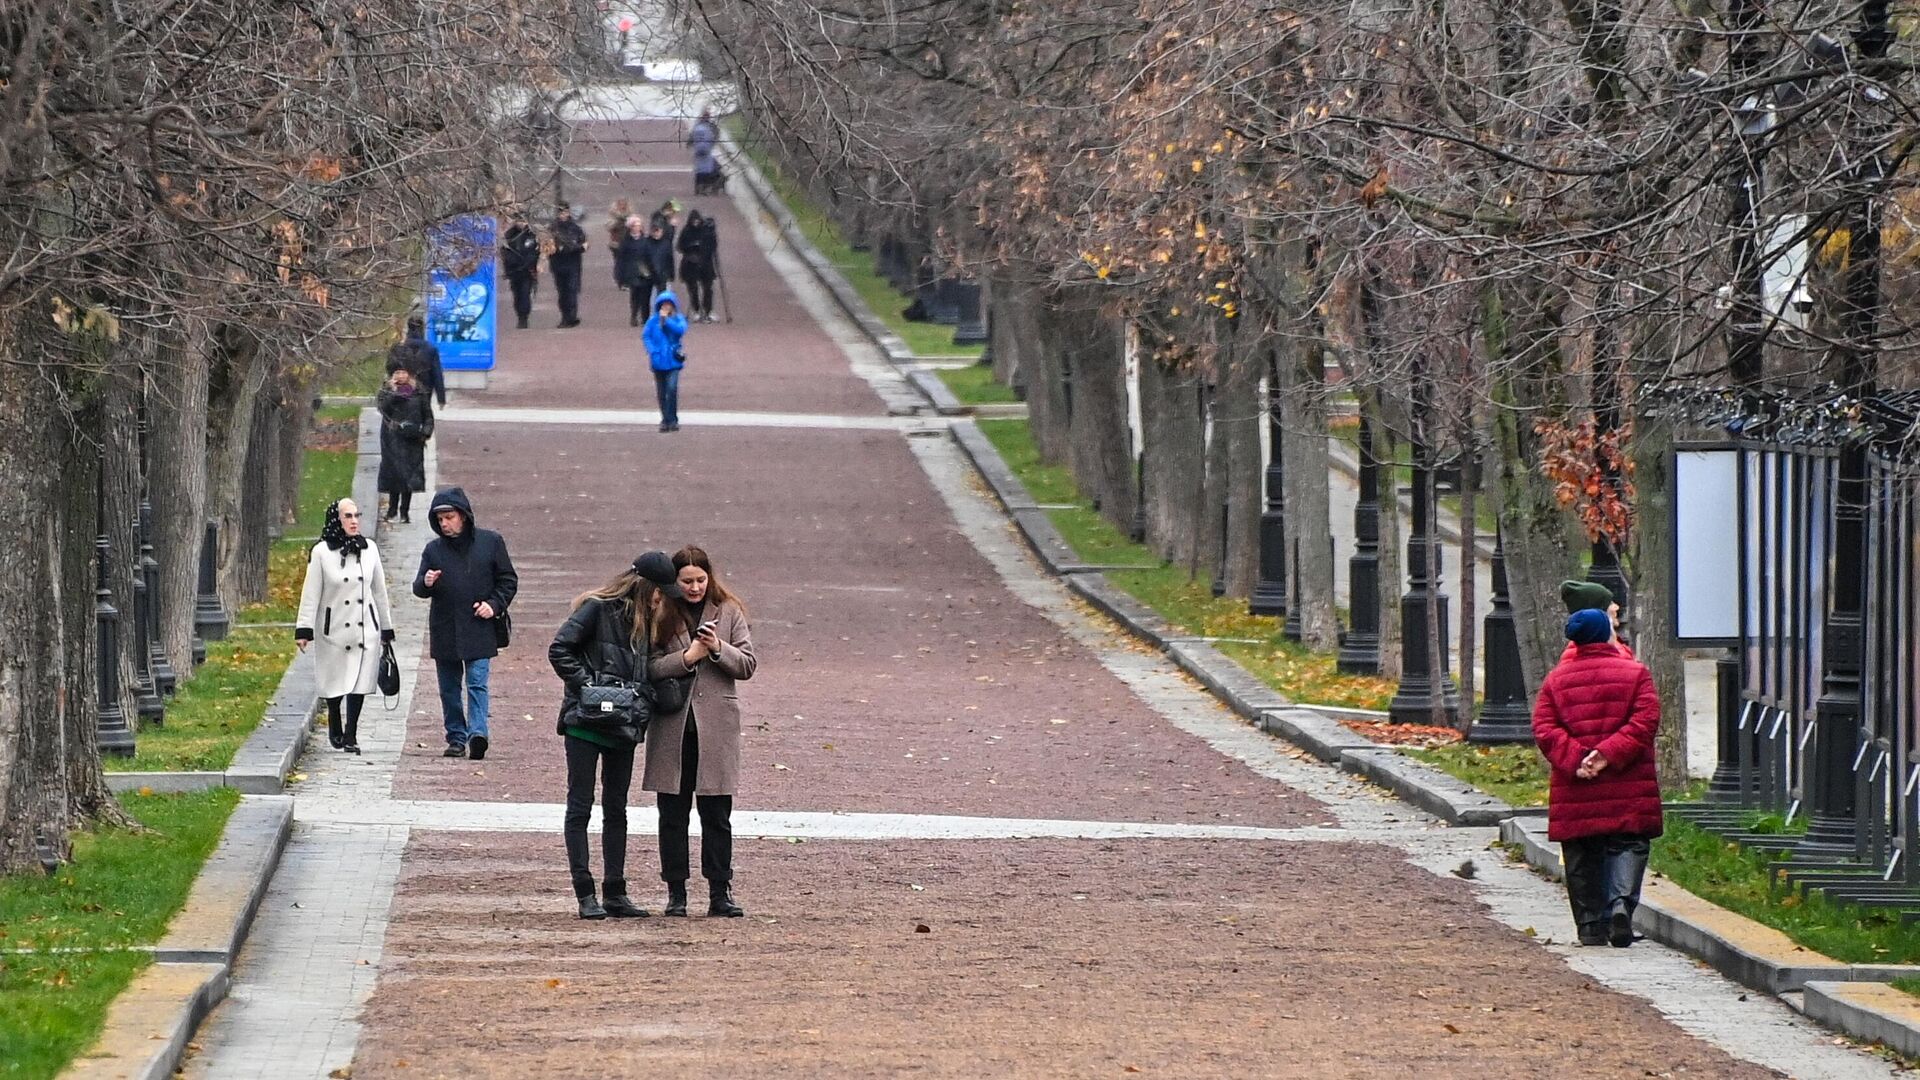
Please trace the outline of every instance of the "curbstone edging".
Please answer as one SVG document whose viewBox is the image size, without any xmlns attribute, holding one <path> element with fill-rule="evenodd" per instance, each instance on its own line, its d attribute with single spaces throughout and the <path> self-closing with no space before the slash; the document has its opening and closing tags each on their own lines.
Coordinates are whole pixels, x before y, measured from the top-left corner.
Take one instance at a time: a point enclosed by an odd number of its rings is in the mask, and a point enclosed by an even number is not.
<svg viewBox="0 0 1920 1080">
<path fill-rule="evenodd" d="M 1171 641 L 1165 651 L 1179 667 L 1194 677 L 1242 718 L 1258 725 L 1264 713 L 1294 704 L 1209 644 L 1195 641 Z"/>
<path fill-rule="evenodd" d="M 155 949 L 155 961 L 165 963 L 232 963 L 240 950 L 290 837 L 294 815 L 294 800 L 290 795 L 244 796 L 225 826 L 219 845 L 202 867 L 182 908 Z"/>
<path fill-rule="evenodd" d="M 1920 1057 L 1920 999 L 1888 984 L 1879 982 L 1839 982 L 1814 980 L 1805 983 L 1803 1005 L 1806 1016 L 1822 1024 L 1860 1039 L 1881 1043 L 1907 1057 Z"/>
<path fill-rule="evenodd" d="M 1262 729 L 1300 747 L 1322 761 L 1338 764 L 1343 752 L 1378 748 L 1376 744 L 1324 714 L 1309 709 L 1291 707 L 1263 711 L 1258 722 Z"/>
<path fill-rule="evenodd" d="M 1167 648 L 1173 630 L 1163 618 L 1130 595 L 1113 585 L 1102 571 L 1090 571 L 1064 577 L 1068 590 L 1079 596 L 1134 635 L 1162 650 Z"/>
<path fill-rule="evenodd" d="M 1513 808 L 1504 801 L 1484 793 L 1460 780 L 1408 758 L 1396 748 L 1371 746 L 1344 750 L 1338 756 L 1341 767 L 1386 788 L 1404 800 L 1456 826 L 1497 826 L 1513 816 Z"/>
<path fill-rule="evenodd" d="M 1006 510 L 1035 508 L 1038 503 L 1013 472 L 973 419 L 960 419 L 952 423 L 949 428 L 955 441 Z"/>
<path fill-rule="evenodd" d="M 907 369 L 906 377 L 931 403 L 935 411 L 941 416 L 961 416 L 972 413 L 972 407 L 960 401 L 944 381 L 935 372 L 919 367 Z"/>
<path fill-rule="evenodd" d="M 231 970 L 275 873 L 292 829 L 295 801 L 289 796 L 244 796 L 227 821 L 217 847 L 202 866 L 183 906 L 154 950 L 154 963 L 112 1002 L 100 1037 L 61 1074 L 63 1080 L 164 1080 L 173 1076 L 202 1020 L 228 995 Z"/>
<path fill-rule="evenodd" d="M 1646 937 L 1698 959 L 1735 982 L 1773 996 L 1796 991 L 1816 982 L 1871 983 L 1895 977 L 1920 975 L 1920 966 L 1852 964 L 1832 959 L 1792 943 L 1784 934 L 1714 905 L 1670 881 L 1658 878 L 1649 883 L 1635 916 L 1635 928 Z M 1546 838 L 1546 821 L 1538 817 L 1514 817 L 1500 823 L 1501 839 L 1518 847 L 1527 863 L 1553 880 L 1562 880 L 1561 856 Z M 1735 935 L 1746 939 L 1746 945 L 1733 939 Z"/>
<path fill-rule="evenodd" d="M 60 1074 L 62 1080 L 168 1080 L 173 1077 L 199 1024 L 227 994 L 230 974 L 226 964 L 156 964 L 142 973 L 111 1003 L 101 1037 Z"/>
</svg>

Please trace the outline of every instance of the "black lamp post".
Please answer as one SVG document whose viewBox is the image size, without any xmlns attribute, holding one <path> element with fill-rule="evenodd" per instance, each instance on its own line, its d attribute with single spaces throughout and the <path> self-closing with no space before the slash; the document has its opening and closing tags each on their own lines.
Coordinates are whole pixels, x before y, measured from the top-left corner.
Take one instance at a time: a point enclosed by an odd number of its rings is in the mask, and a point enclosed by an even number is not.
<svg viewBox="0 0 1920 1080">
<path fill-rule="evenodd" d="M 1226 578 L 1229 553 L 1230 502 L 1224 499 L 1220 508 L 1220 522 L 1217 567 L 1210 588 L 1211 595 L 1217 598 L 1223 596 L 1226 591 Z"/>
<path fill-rule="evenodd" d="M 1337 661 L 1338 671 L 1350 674 L 1378 674 L 1381 662 L 1379 587 L 1379 468 L 1374 456 L 1371 428 L 1363 410 L 1359 427 L 1358 479 L 1359 491 L 1354 513 L 1355 527 L 1355 551 L 1349 562 L 1349 594 L 1350 626 L 1342 638 Z"/>
<path fill-rule="evenodd" d="M 136 555 L 132 565 L 131 584 L 133 600 L 132 620 L 135 633 L 133 646 L 136 711 L 142 725 L 160 725 L 164 723 L 165 707 L 151 670 L 150 621 L 148 607 L 150 601 L 144 569 Z M 137 518 L 134 524 L 137 531 Z"/>
<path fill-rule="evenodd" d="M 201 651 L 196 661 L 204 661 L 204 641 L 225 639 L 231 626 L 231 620 L 220 599 L 217 590 L 218 523 L 209 519 L 206 524 L 200 556 L 194 624 L 196 637 L 202 640 Z"/>
<path fill-rule="evenodd" d="M 1269 385 L 1274 389 L 1265 403 L 1269 438 L 1268 456 L 1264 472 L 1264 503 L 1258 526 L 1258 577 L 1250 596 L 1248 611 L 1251 615 L 1284 617 L 1288 614 L 1287 544 L 1284 489 L 1283 434 L 1278 397 L 1277 361 L 1269 357 Z"/>
<path fill-rule="evenodd" d="M 1504 555 L 1503 531 L 1497 529 L 1495 550 L 1492 563 L 1492 591 L 1491 608 L 1483 621 L 1486 681 L 1483 708 L 1467 735 L 1468 741 L 1478 743 L 1523 743 L 1532 741 L 1531 715 L 1524 676 L 1521 667 L 1516 625 L 1510 598 Z"/>
<path fill-rule="evenodd" d="M 170 697 L 177 691 L 178 677 L 167 656 L 163 639 L 164 625 L 161 615 L 161 598 L 160 565 L 155 556 L 152 541 L 152 508 L 148 483 L 149 465 L 147 449 L 148 415 L 144 402 L 140 410 L 137 429 L 141 468 L 138 524 L 139 559 L 135 571 L 144 581 L 147 593 L 149 668 L 157 690 L 164 697 Z"/>
<path fill-rule="evenodd" d="M 1458 689 L 1448 669 L 1448 649 L 1444 630 L 1447 624 L 1448 598 L 1439 591 L 1439 574 L 1429 572 L 1429 551 L 1438 541 L 1433 534 L 1429 505 L 1433 496 L 1433 478 L 1425 447 L 1417 440 L 1412 443 L 1412 521 L 1407 545 L 1408 589 L 1401 600 L 1402 676 L 1388 710 L 1390 720 L 1397 723 L 1432 724 L 1437 705 L 1449 724 L 1457 723 L 1459 705 Z M 1438 656 L 1430 651 L 1427 629 L 1430 609 L 1436 613 L 1441 630 Z"/>
<path fill-rule="evenodd" d="M 96 740 L 100 753 L 130 756 L 135 752 L 135 736 L 122 707 L 120 697 L 118 628 L 119 612 L 113 605 L 109 580 L 110 540 L 105 528 L 104 469 L 98 499 L 100 530 L 96 537 L 96 680 L 98 696 L 96 719 Z"/>
</svg>

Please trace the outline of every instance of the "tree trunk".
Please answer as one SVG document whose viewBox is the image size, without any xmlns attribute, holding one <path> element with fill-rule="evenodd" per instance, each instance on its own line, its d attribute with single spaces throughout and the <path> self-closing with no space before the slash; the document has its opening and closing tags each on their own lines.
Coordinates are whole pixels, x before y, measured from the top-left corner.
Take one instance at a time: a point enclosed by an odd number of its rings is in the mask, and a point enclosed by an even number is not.
<svg viewBox="0 0 1920 1080">
<path fill-rule="evenodd" d="M 1289 547 L 1288 570 L 1298 580 L 1299 590 L 1289 589 L 1290 603 L 1297 607 L 1303 642 L 1314 649 L 1336 649 L 1340 629 L 1337 613 L 1330 499 L 1330 447 L 1327 426 L 1323 341 L 1315 333 L 1283 346 L 1277 367 L 1281 383 L 1283 476 Z"/>
<path fill-rule="evenodd" d="M 109 547 L 108 585 L 112 594 L 111 602 L 120 612 L 118 643 L 120 656 L 119 679 L 124 714 L 137 729 L 136 684 L 139 659 L 137 648 L 141 636 L 134 582 L 140 563 L 137 520 L 141 473 L 136 427 L 137 421 L 134 395 L 139 375 L 122 364 L 115 364 L 107 374 L 97 412 L 101 442 L 100 475 L 105 490 L 101 505 Z"/>
<path fill-rule="evenodd" d="M 208 433 L 208 513 L 219 524 L 218 589 L 227 609 L 236 612 L 246 599 L 237 556 L 243 546 L 246 523 L 242 509 L 243 491 L 249 486 L 247 470 L 255 427 L 255 404 L 267 382 L 269 359 L 262 355 L 258 338 L 228 324 L 217 333 L 209 384 Z"/>
<path fill-rule="evenodd" d="M 1662 791 L 1677 792 L 1688 782 L 1687 708 L 1683 657 L 1671 643 L 1672 549 L 1669 527 L 1673 496 L 1668 458 L 1673 434 L 1665 421 L 1643 416 L 1637 417 L 1632 450 L 1635 473 L 1635 514 L 1629 568 L 1637 630 L 1632 643 L 1637 656 L 1651 668 L 1661 704 L 1662 720 L 1656 743 L 1656 762 Z"/>
<path fill-rule="evenodd" d="M 242 604 L 260 601 L 266 597 L 269 554 L 274 535 L 280 532 L 278 488 L 278 471 L 273 467 L 277 449 L 277 429 L 279 406 L 269 393 L 263 392 L 255 398 L 245 469 L 246 480 L 241 489 L 239 535 L 232 554 L 235 593 Z"/>
<path fill-rule="evenodd" d="M 1164 558 L 1197 573 L 1205 540 L 1214 529 L 1203 525 L 1204 490 L 1200 480 L 1204 474 L 1203 431 L 1204 379 L 1192 372 L 1173 370 L 1148 356 L 1140 364 L 1140 392 L 1146 456 L 1145 485 L 1147 542 Z"/>
<path fill-rule="evenodd" d="M 198 587 L 198 571 L 207 511 L 207 415 L 208 347 L 201 320 L 192 319 L 188 336 L 165 342 L 156 354 L 154 376 L 150 382 L 149 484 L 154 511 L 153 540 L 161 581 L 162 641 L 174 670 L 183 674 L 191 670 L 191 644 Z"/>
</svg>

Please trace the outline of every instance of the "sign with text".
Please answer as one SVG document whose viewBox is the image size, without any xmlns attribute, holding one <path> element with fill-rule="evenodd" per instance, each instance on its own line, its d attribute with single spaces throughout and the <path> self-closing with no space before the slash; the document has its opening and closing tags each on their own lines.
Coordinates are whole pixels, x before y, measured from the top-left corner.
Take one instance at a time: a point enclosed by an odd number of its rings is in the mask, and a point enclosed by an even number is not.
<svg viewBox="0 0 1920 1080">
<path fill-rule="evenodd" d="M 462 215 L 431 229 L 428 238 L 429 267 L 426 294 L 426 338 L 438 347 L 443 367 L 450 371 L 491 371 L 496 361 L 496 222 L 488 215 Z"/>
</svg>

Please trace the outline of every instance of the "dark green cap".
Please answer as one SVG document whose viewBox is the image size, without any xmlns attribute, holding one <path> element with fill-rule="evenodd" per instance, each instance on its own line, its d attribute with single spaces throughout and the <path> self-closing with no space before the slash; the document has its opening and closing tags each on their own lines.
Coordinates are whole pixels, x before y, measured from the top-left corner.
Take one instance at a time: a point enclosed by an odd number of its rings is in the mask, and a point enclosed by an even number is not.
<svg viewBox="0 0 1920 1080">
<path fill-rule="evenodd" d="M 1593 581 L 1567 580 L 1560 583 L 1559 594 L 1569 613 L 1589 609 L 1605 610 L 1616 601 L 1608 588 Z"/>
</svg>

